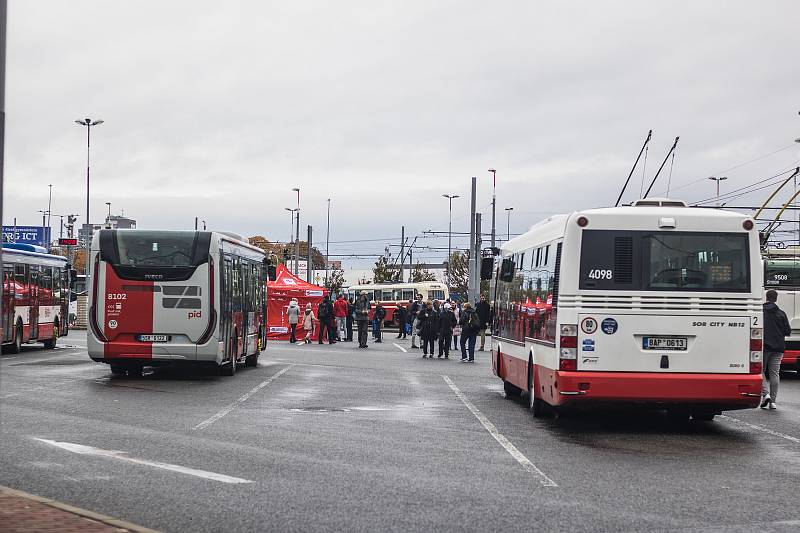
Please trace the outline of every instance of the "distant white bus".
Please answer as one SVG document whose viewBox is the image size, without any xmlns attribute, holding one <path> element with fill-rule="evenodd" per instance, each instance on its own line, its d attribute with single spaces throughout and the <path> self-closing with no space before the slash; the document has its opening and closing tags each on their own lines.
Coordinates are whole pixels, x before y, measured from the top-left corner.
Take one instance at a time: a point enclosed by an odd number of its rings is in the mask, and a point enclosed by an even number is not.
<svg viewBox="0 0 800 533">
<path fill-rule="evenodd" d="M 238 365 L 256 366 L 259 354 L 265 341 L 267 264 L 264 251 L 231 234 L 203 231 L 132 230 L 101 230 L 93 237 L 90 264 L 88 351 L 92 360 L 109 364 L 112 374 L 140 374 L 144 366 L 184 363 L 215 365 L 223 375 L 233 375 Z"/>
<path fill-rule="evenodd" d="M 347 292 L 349 298 L 357 298 L 361 291 L 366 291 L 368 297 L 372 303 L 371 309 L 374 309 L 375 301 L 380 300 L 386 311 L 385 324 L 395 325 L 394 312 L 397 308 L 398 304 L 403 303 L 407 304 L 410 300 L 415 300 L 417 295 L 422 295 L 423 301 L 432 300 L 446 301 L 449 297 L 449 291 L 446 284 L 438 282 L 415 282 L 405 283 L 387 282 L 349 286 Z M 372 311 L 370 311 L 370 321 L 372 318 Z"/>
<path fill-rule="evenodd" d="M 733 212 L 688 208 L 683 202 L 648 198 L 628 207 L 597 209 L 550 217 L 503 245 L 494 280 L 493 368 L 509 395 L 527 391 L 535 417 L 553 408 L 604 403 L 639 404 L 666 409 L 673 416 L 709 420 L 723 410 L 757 407 L 761 391 L 762 353 L 762 304 L 763 282 L 758 236 L 751 218 Z"/>
<path fill-rule="evenodd" d="M 786 338 L 786 348 L 781 364 L 781 369 L 800 371 L 800 247 L 794 246 L 789 246 L 785 248 L 768 248 L 763 254 L 765 270 L 765 289 L 775 289 L 778 293 L 778 306 L 787 314 L 792 330 L 792 334 Z"/>
</svg>

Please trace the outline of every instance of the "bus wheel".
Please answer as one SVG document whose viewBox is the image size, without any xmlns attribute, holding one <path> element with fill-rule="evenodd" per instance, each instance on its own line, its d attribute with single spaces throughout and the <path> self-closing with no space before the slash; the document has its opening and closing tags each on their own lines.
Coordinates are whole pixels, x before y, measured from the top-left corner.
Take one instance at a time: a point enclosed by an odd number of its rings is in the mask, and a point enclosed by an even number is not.
<svg viewBox="0 0 800 533">
<path fill-rule="evenodd" d="M 224 376 L 234 376 L 236 371 L 236 353 L 238 345 L 238 339 L 235 335 L 232 339 L 232 344 L 230 348 L 231 358 L 229 363 L 220 367 L 220 374 Z"/>
<path fill-rule="evenodd" d="M 112 364 L 111 366 L 110 364 L 110 370 L 112 375 L 125 375 L 127 370 L 125 366 Z"/>
<path fill-rule="evenodd" d="M 253 354 L 249 356 L 245 359 L 245 366 L 248 367 L 257 367 L 259 355 L 258 351 L 257 353 Z"/>
<path fill-rule="evenodd" d="M 12 345 L 9 349 L 10 353 L 19 354 L 21 351 L 23 332 L 22 322 L 18 322 L 15 332 L 15 334 Z"/>
<path fill-rule="evenodd" d="M 143 373 L 143 366 L 137 365 L 129 367 L 126 368 L 128 376 L 131 377 L 142 377 Z"/>
<path fill-rule="evenodd" d="M 544 402 L 540 399 L 536 397 L 534 389 L 534 366 L 529 361 L 528 384 L 528 388 L 529 408 L 535 418 L 542 418 L 545 414 Z"/>
<path fill-rule="evenodd" d="M 504 380 L 503 382 L 504 388 L 505 393 L 507 398 L 515 397 L 520 395 L 522 391 L 516 386 L 509 382 Z"/>
<path fill-rule="evenodd" d="M 44 347 L 49 350 L 55 348 L 57 343 L 58 338 L 60 333 L 58 321 L 54 321 L 53 337 L 44 341 Z"/>
</svg>

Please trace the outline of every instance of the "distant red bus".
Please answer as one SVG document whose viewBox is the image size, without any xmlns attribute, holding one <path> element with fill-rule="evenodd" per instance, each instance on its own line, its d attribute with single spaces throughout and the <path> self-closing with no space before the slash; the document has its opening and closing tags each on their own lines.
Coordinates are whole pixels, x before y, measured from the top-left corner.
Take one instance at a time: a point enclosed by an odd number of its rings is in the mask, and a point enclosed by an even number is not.
<svg viewBox="0 0 800 533">
<path fill-rule="evenodd" d="M 3 243 L 2 326 L 0 330 L 3 346 L 13 353 L 19 353 L 23 344 L 37 342 L 43 342 L 46 348 L 51 349 L 55 347 L 58 337 L 68 333 L 68 314 L 70 269 L 66 258 L 48 254 L 44 248 L 26 244 Z"/>
<path fill-rule="evenodd" d="M 347 290 L 349 298 L 357 298 L 361 291 L 366 291 L 368 297 L 371 302 L 370 320 L 372 320 L 376 301 L 380 300 L 386 311 L 385 324 L 396 326 L 394 313 L 399 303 L 406 304 L 411 300 L 415 299 L 417 295 L 422 295 L 423 301 L 432 300 L 446 301 L 449 297 L 449 292 L 446 284 L 437 282 L 413 282 L 411 283 L 379 283 L 350 286 Z"/>
</svg>

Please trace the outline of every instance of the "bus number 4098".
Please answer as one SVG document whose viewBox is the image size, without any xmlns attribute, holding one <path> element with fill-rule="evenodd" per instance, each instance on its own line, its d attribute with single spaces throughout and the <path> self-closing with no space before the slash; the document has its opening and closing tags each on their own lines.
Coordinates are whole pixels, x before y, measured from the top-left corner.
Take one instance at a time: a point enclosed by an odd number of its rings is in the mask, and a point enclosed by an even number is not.
<svg viewBox="0 0 800 533">
<path fill-rule="evenodd" d="M 610 280 L 613 276 L 612 270 L 608 269 L 607 270 L 599 269 L 590 270 L 588 275 L 589 279 L 606 279 Z"/>
</svg>

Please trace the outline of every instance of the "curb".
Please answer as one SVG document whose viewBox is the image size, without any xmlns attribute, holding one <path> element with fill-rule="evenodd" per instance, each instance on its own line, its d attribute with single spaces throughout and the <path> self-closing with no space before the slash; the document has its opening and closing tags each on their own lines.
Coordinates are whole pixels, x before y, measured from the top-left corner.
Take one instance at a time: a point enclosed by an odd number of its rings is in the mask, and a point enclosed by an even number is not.
<svg viewBox="0 0 800 533">
<path fill-rule="evenodd" d="M 89 519 L 114 527 L 137 533 L 161 533 L 156 530 L 151 529 L 134 524 L 98 513 L 76 507 L 47 498 L 42 497 L 0 485 L 0 492 L 14 496 L 26 499 L 52 507 L 81 517 Z"/>
</svg>

